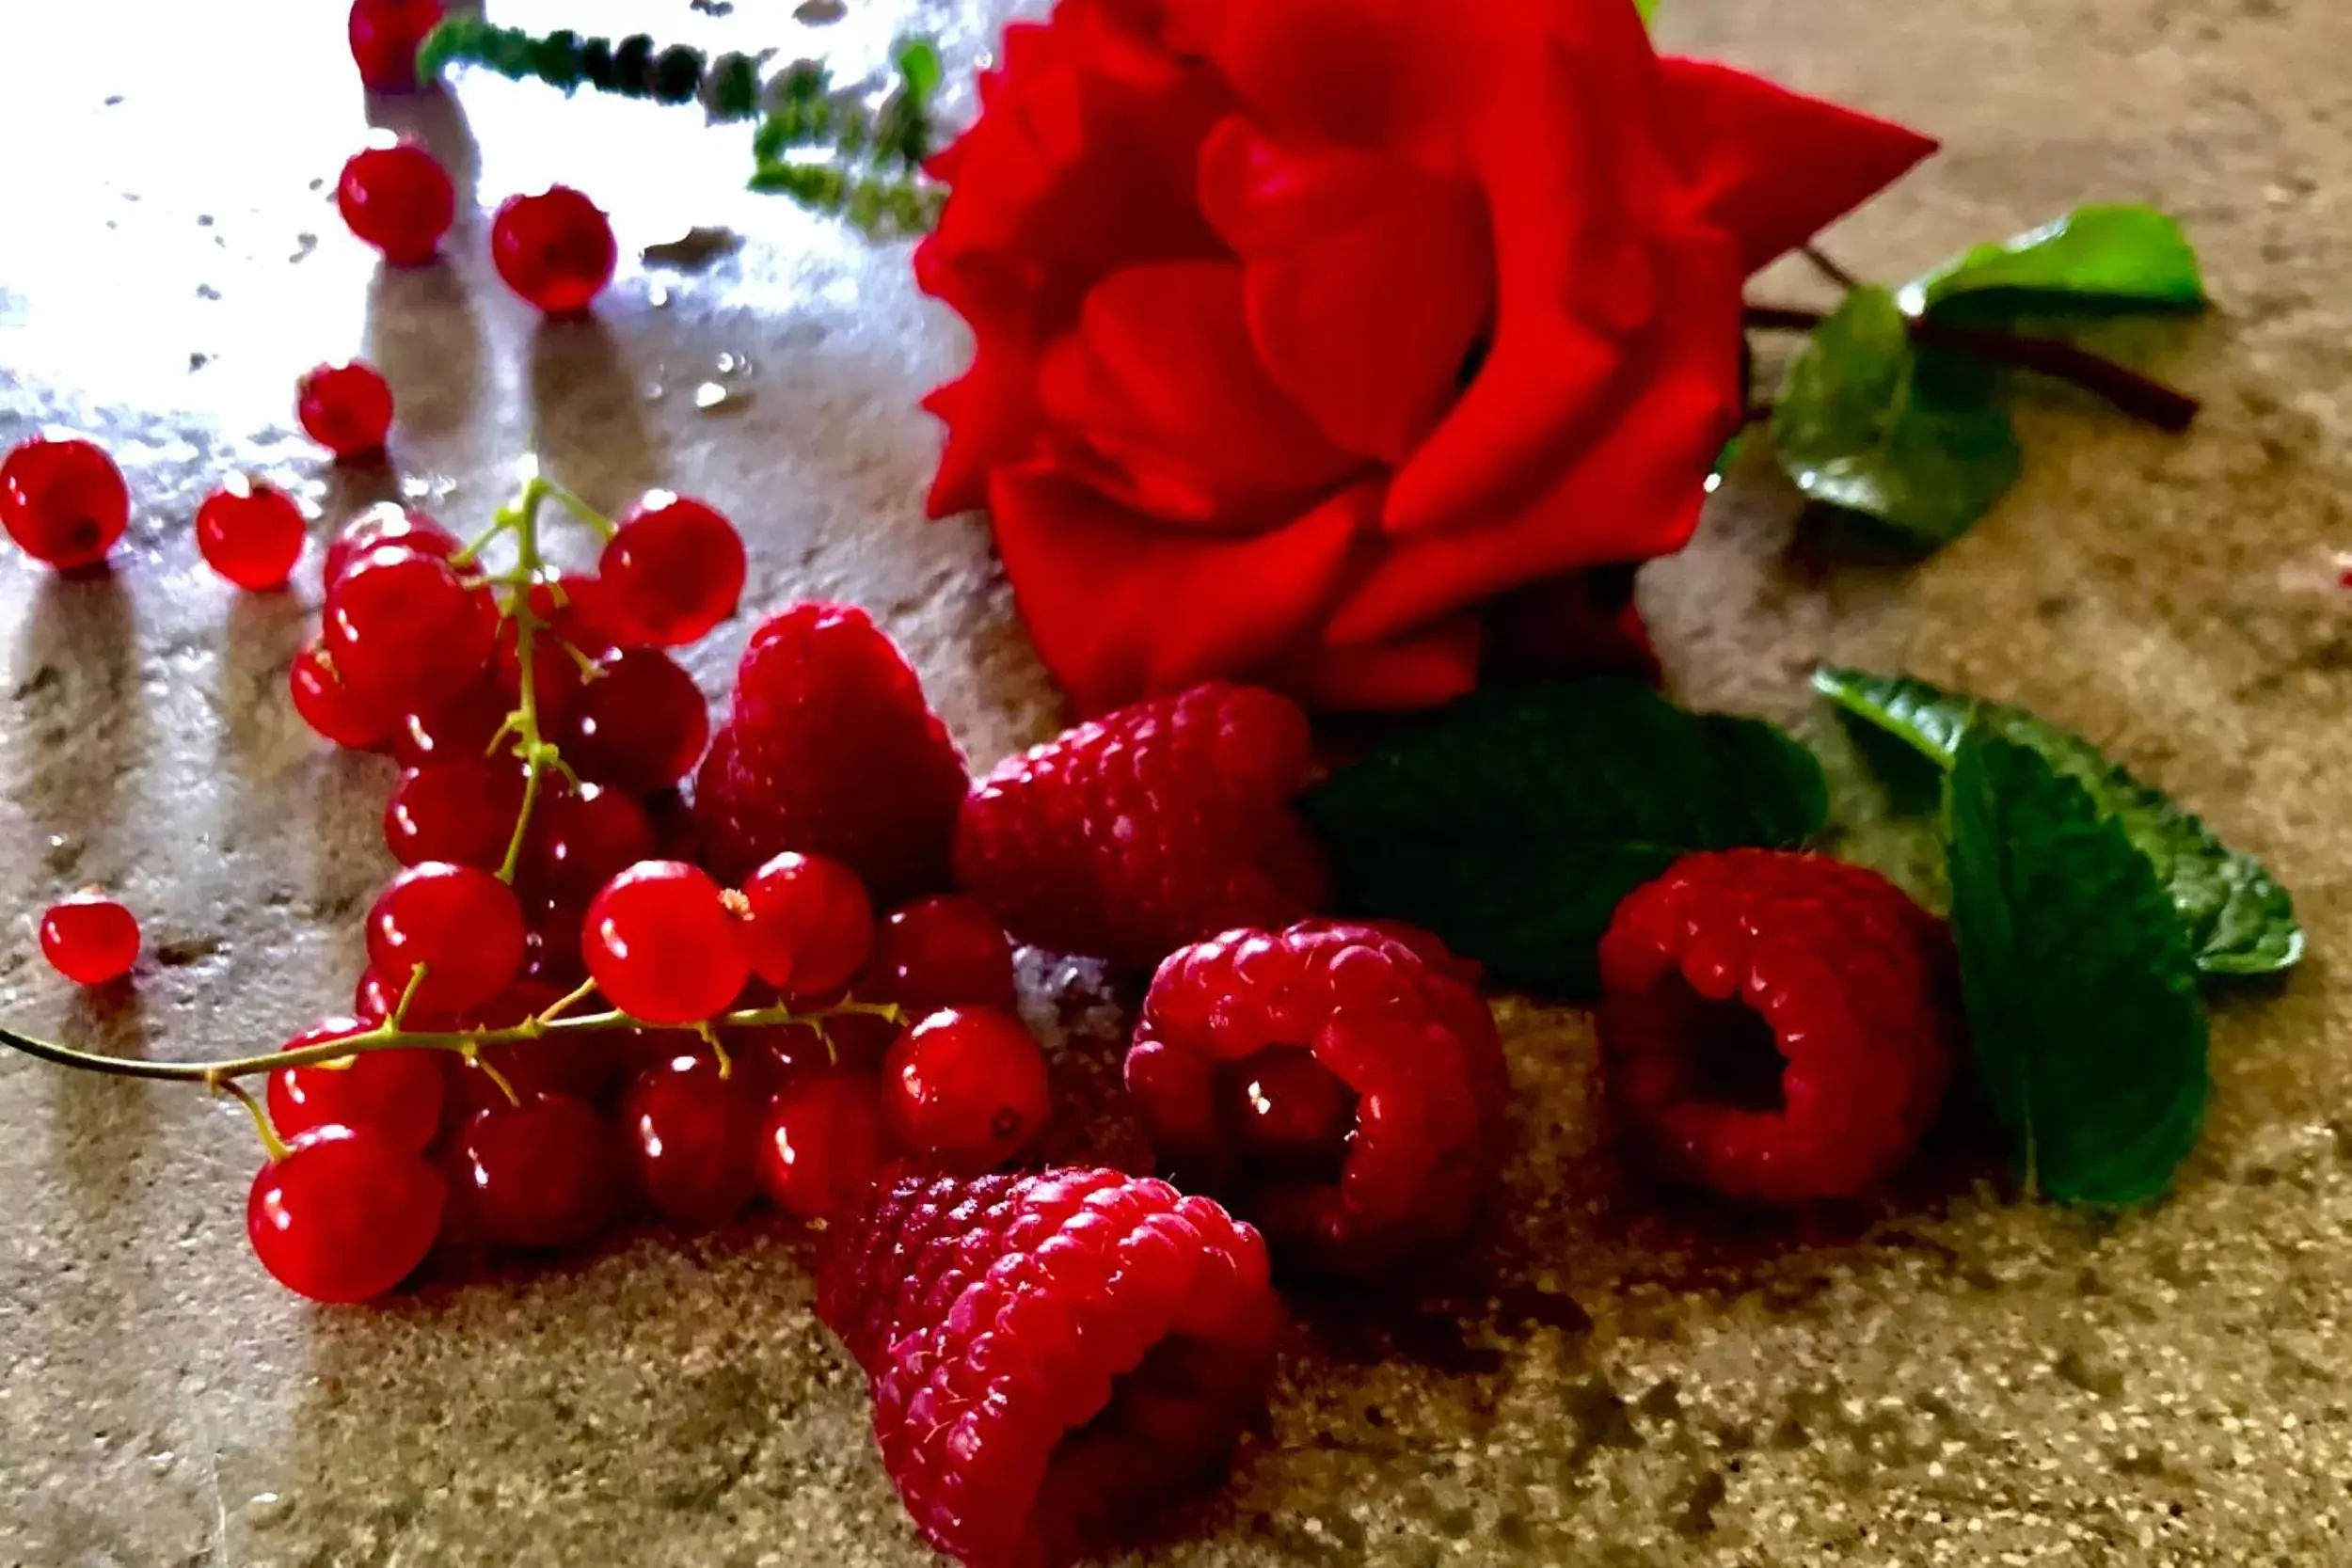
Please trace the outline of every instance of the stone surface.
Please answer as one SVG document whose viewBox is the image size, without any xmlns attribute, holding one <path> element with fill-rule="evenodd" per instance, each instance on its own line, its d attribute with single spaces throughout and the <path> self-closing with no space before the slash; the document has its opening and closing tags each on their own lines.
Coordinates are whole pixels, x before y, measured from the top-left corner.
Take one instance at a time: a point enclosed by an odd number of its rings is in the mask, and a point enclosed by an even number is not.
<svg viewBox="0 0 2352 1568">
<path fill-rule="evenodd" d="M 2352 1059 L 2345 1054 L 2352 602 L 2335 589 L 2352 360 L 2343 281 L 2352 261 L 2352 15 L 2335 0 L 1951 0 L 1931 7 L 1669 0 L 1663 36 L 1931 129 L 1949 150 L 1836 237 L 1851 265 L 1891 277 L 2088 198 L 2155 198 L 2181 214 L 2206 254 L 2220 312 L 2135 344 L 2210 402 L 2198 432 L 2176 441 L 2053 399 L 2026 417 L 2027 480 L 1976 535 L 1919 569 L 1813 571 L 1789 551 L 1791 496 L 1758 461 L 1734 474 L 1688 555 L 1645 576 L 1644 593 L 1677 689 L 1701 702 L 1796 718 L 1815 658 L 1903 663 L 2074 723 L 2267 860 L 2302 902 L 2314 956 L 2288 985 L 2218 1002 L 2212 1132 L 2166 1203 L 2106 1219 L 2011 1203 L 1994 1183 L 1926 1180 L 1883 1209 L 1791 1226 L 1739 1224 L 1655 1201 L 1616 1178 L 1593 1114 L 1590 1039 L 1579 1017 L 1505 1005 L 1525 1122 L 1495 1270 L 1386 1317 L 1307 1302 L 1271 1426 L 1230 1492 L 1184 1522 L 1155 1560 L 1191 1564 L 2299 1562 L 2341 1561 L 2351 1471 Z M 264 1048 L 342 998 L 358 962 L 355 916 L 385 870 L 375 831 L 386 766 L 314 745 L 280 695 L 311 594 L 239 599 L 198 566 L 188 519 L 223 469 L 256 467 L 333 515 L 391 484 L 456 518 L 485 516 L 525 446 L 601 503 L 659 481 L 707 495 L 749 525 L 755 605 L 818 592 L 865 601 L 906 641 L 955 728 L 982 760 L 1044 732 L 1055 709 L 975 527 L 916 520 L 936 436 L 912 401 L 962 354 L 961 329 L 913 293 L 903 264 L 779 203 L 739 195 L 740 139 L 676 115 L 469 77 L 454 99 L 363 107 L 324 0 L 84 0 L 11 14 L 14 68 L 0 104 L 0 443 L 52 422 L 97 433 L 125 464 L 138 501 L 131 544 L 110 579 L 68 583 L 0 559 L 0 1004 L 9 1021 L 120 1050 L 193 1055 Z M 357 1311 L 312 1311 L 268 1285 L 243 1248 L 240 1212 L 256 1149 L 236 1110 L 191 1092 L 83 1077 L 5 1059 L 0 1080 L 0 1564 L 907 1564 L 926 1560 L 867 1450 L 859 1385 L 810 1318 L 800 1248 L 779 1236 L 642 1237 L 555 1273 Z M 491 278 L 470 207 L 437 268 L 388 276 L 341 229 L 327 193 L 370 115 L 427 134 L 483 201 L 561 177 L 611 206 L 628 256 L 704 223 L 749 237 L 696 273 L 629 263 L 595 324 L 541 326 Z M 822 30 L 761 6 L 560 3 L 499 15 L 878 58 L 899 25 L 934 27 L 961 66 L 986 42 L 987 7 L 858 5 Z M 336 475 L 291 428 L 292 381 L 310 362 L 366 350 L 404 398 L 390 477 Z M 142 911 L 152 944 L 129 998 L 80 1003 L 32 958 L 35 911 L 54 894 L 96 879 Z M 696 666 L 715 688 L 745 629 L 739 623 Z M 1810 297 L 1803 273 L 1784 269 L 1761 292 Z"/>
</svg>

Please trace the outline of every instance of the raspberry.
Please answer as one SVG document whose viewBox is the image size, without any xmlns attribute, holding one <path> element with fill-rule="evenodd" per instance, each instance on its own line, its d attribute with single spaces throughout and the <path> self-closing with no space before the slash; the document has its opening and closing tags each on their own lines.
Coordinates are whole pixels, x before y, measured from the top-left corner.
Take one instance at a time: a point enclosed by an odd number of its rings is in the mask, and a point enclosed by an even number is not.
<svg viewBox="0 0 2352 1568">
<path fill-rule="evenodd" d="M 732 711 L 698 773 L 695 806 L 712 868 L 733 883 L 785 850 L 823 855 L 848 864 L 865 881 L 876 902 L 886 905 L 945 885 L 955 819 L 968 782 L 962 757 L 924 699 L 918 681 L 898 648 L 854 606 L 803 602 L 775 616 L 755 632 L 740 664 Z"/>
<path fill-rule="evenodd" d="M 1963 1038 L 1956 1005 L 1956 961 L 1947 929 L 1877 873 L 1810 855 L 1740 848 L 1688 857 L 1621 902 L 1598 950 L 1603 996 L 1597 1022 L 1617 1133 L 1636 1157 L 1666 1177 L 1740 1198 L 1785 1204 L 1855 1195 L 1902 1165 L 1933 1118 Z"/>
<path fill-rule="evenodd" d="M 1009 931 L 1023 942 L 1144 969 L 1181 945 L 1241 926 L 1280 926 L 1313 911 L 1326 893 L 1319 852 L 1287 802 L 1307 779 L 1311 739 L 1304 712 L 1287 696 L 1214 682 L 1175 696 L 1137 704 L 1085 724 L 1003 764 L 976 785 L 962 810 L 954 846 L 958 884 L 992 908 Z"/>
<path fill-rule="evenodd" d="M 1237 930 L 1169 955 L 1155 974 L 1125 1068 L 1126 1082 L 1168 1168 L 1226 1196 L 1260 1225 L 1283 1260 L 1335 1273 L 1367 1273 L 1461 1233 L 1472 1218 L 1496 1169 L 1509 1085 L 1497 1031 L 1484 1001 L 1458 978 L 1433 937 L 1313 920 L 1279 932 Z"/>
<path fill-rule="evenodd" d="M 1262 1406 L 1279 1315 L 1262 1239 L 1210 1200 L 1107 1169 L 1060 1169 L 1038 1175 L 897 1180 L 878 1187 L 858 1213 L 829 1234 L 817 1309 L 871 1377 L 874 1429 L 884 1465 L 920 1531 L 932 1545 L 972 1568 L 1057 1564 L 1120 1544 L 1168 1501 L 1221 1474 L 1242 1428 Z"/>
</svg>

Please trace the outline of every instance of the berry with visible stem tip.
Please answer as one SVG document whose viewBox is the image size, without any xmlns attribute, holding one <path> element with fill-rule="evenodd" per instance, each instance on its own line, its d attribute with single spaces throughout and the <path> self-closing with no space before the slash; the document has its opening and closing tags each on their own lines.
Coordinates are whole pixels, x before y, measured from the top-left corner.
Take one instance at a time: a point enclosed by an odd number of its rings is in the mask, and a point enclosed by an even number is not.
<svg viewBox="0 0 2352 1568">
<path fill-rule="evenodd" d="M 39 939 L 43 957 L 56 972 L 79 986 L 91 987 L 111 983 L 128 974 L 136 960 L 142 938 L 137 921 L 128 908 L 93 888 L 73 895 L 51 907 L 40 921 Z"/>
<path fill-rule="evenodd" d="M 348 16 L 347 34 L 349 47 L 366 89 L 377 92 L 406 92 L 419 87 L 416 67 L 419 48 L 443 17 L 442 0 L 355 0 Z"/>
<path fill-rule="evenodd" d="M 804 1219 L 828 1219 L 845 1212 L 862 1196 L 881 1167 L 883 1152 L 877 1085 L 871 1078 L 850 1073 L 826 1073 L 787 1086 L 771 1101 L 763 1120 L 756 1168 L 760 1190 L 783 1212 Z"/>
<path fill-rule="evenodd" d="M 882 1078 L 882 1108 L 884 1126 L 898 1148 L 951 1169 L 975 1173 L 998 1166 L 1027 1146 L 1043 1127 L 1049 1111 L 1047 1069 L 1038 1044 L 1017 1019 L 994 1010 L 966 1007 L 936 1011 L 901 1036 L 884 1063 Z"/>
<path fill-rule="evenodd" d="M 388 1021 L 400 1000 L 400 991 L 372 969 L 364 970 L 354 990 L 353 1015 L 371 1025 Z M 409 1033 L 453 1033 L 465 1026 L 467 1021 L 459 1015 L 411 1004 L 403 1027 Z"/>
<path fill-rule="evenodd" d="M 976 900 L 959 894 L 921 898 L 892 912 L 882 925 L 865 984 L 880 999 L 895 1003 L 916 1016 L 952 1006 L 977 1006 L 1009 1010 L 1017 1004 L 1011 944 L 996 917 Z"/>
<path fill-rule="evenodd" d="M 447 1197 L 443 1180 L 420 1155 L 375 1130 L 328 1126 L 304 1132 L 257 1175 L 247 1198 L 247 1235 L 257 1257 L 273 1277 L 297 1293 L 324 1304 L 366 1301 L 388 1292 L 422 1262 L 438 1233 Z"/>
<path fill-rule="evenodd" d="M 751 974 L 739 924 L 716 883 L 699 868 L 682 862 L 639 863 L 611 880 L 590 902 L 582 930 L 582 958 L 598 989 L 616 1008 L 649 1022 L 674 1024 L 700 1022 L 726 1011 Z"/>
<path fill-rule="evenodd" d="M 748 564 L 739 534 L 725 516 L 704 502 L 660 490 L 648 493 L 624 518 L 600 555 L 601 611 L 619 623 L 618 630 L 627 638 L 651 646 L 679 646 L 696 641 L 735 612 L 744 585 Z"/>
<path fill-rule="evenodd" d="M 345 162 L 338 182 L 336 202 L 353 235 L 383 253 L 387 262 L 399 267 L 429 264 L 454 216 L 454 193 L 450 178 L 437 160 L 420 144 L 379 133 L 378 139 Z"/>
<path fill-rule="evenodd" d="M 325 1125 L 375 1131 L 404 1149 L 421 1152 L 431 1142 L 439 1124 L 446 1088 L 445 1066 L 438 1052 L 421 1049 L 362 1052 L 335 1062 L 278 1069 L 268 1077 L 267 1102 L 272 1127 L 280 1137 L 291 1138 Z M 355 1017 L 326 1018 L 287 1041 L 281 1050 L 292 1051 L 365 1033 L 374 1025 Z"/>
<path fill-rule="evenodd" d="M 429 862 L 443 862 L 495 872 L 503 863 L 522 800 L 523 780 L 516 767 L 482 761 L 456 761 L 404 769 L 387 803 L 384 818 L 385 842 L 397 863 L 411 866 Z"/>
<path fill-rule="evenodd" d="M 332 453 L 339 462 L 358 462 L 376 459 L 383 451 L 394 413 L 392 394 L 381 373 L 363 361 L 354 360 L 342 365 L 322 364 L 306 373 L 297 384 L 297 417 L 304 431 Z"/>
<path fill-rule="evenodd" d="M 307 538 L 308 525 L 300 506 L 280 488 L 234 474 L 199 506 L 195 529 L 199 553 L 215 572 L 241 589 L 259 593 L 285 588 Z"/>
<path fill-rule="evenodd" d="M 369 506 L 342 526 L 326 552 L 322 575 L 322 585 L 330 592 L 346 570 L 360 558 L 381 546 L 399 546 L 411 551 L 446 560 L 457 553 L 462 542 L 427 514 L 388 501 Z"/>
<path fill-rule="evenodd" d="M 632 796 L 594 784 L 547 791 L 530 829 L 527 849 L 532 889 L 575 902 L 588 899 L 626 870 L 655 856 L 655 835 L 644 807 Z"/>
<path fill-rule="evenodd" d="M 465 689 L 481 674 L 492 656 L 500 625 L 498 608 L 487 588 L 464 582 L 450 562 L 395 544 L 368 549 L 346 567 L 328 593 L 322 626 L 322 641 L 346 686 L 363 697 L 389 705 L 395 713 L 421 710 Z"/>
<path fill-rule="evenodd" d="M 582 778 L 644 797 L 667 789 L 687 776 L 700 759 L 710 730 L 707 704 L 692 678 L 671 656 L 657 649 L 642 648 L 613 651 L 598 661 L 597 672 L 569 703 L 559 744 L 565 759 Z"/>
<path fill-rule="evenodd" d="M 594 1237 L 612 1213 L 617 1189 L 616 1149 L 612 1129 L 590 1105 L 564 1094 L 528 1095 L 521 1105 L 499 1104 L 482 1110 L 468 1122 L 459 1138 L 456 1167 L 471 1212 L 485 1239 L 512 1246 L 545 1249 L 571 1246 Z"/>
<path fill-rule="evenodd" d="M 549 316 L 581 313 L 611 280 L 617 262 L 617 245 L 608 216 L 580 191 L 554 184 L 542 193 L 511 197 L 497 209 L 492 225 L 491 245 L 493 263 L 501 278 L 519 296 Z"/>
<path fill-rule="evenodd" d="M 755 1189 L 762 1107 L 747 1080 L 735 1075 L 722 1076 L 717 1061 L 709 1055 L 679 1053 L 639 1074 L 625 1091 L 620 1111 L 624 1156 L 636 1185 L 658 1211 L 676 1218 L 707 1223 L 730 1218 L 749 1201 Z"/>
<path fill-rule="evenodd" d="M 102 562 L 128 527 L 130 502 L 127 485 L 113 460 L 97 445 L 81 438 L 35 436 L 17 445 L 0 464 L 0 525 L 28 555 L 58 570 L 76 570 Z"/>
<path fill-rule="evenodd" d="M 487 1003 L 513 982 L 520 968 L 525 939 L 521 911 L 513 890 L 488 871 L 435 861 L 403 870 L 379 895 L 368 914 L 366 935 L 370 964 L 388 985 L 406 988 L 417 966 L 427 968 L 414 993 L 414 1005 L 444 1012 L 462 1012 Z"/>
<path fill-rule="evenodd" d="M 319 637 L 313 637 L 297 652 L 289 669 L 289 684 L 293 705 L 305 723 L 323 737 L 346 749 L 366 750 L 385 742 L 399 721 L 394 710 L 351 691 Z"/>
<path fill-rule="evenodd" d="M 834 990 L 850 982 L 866 963 L 876 940 L 874 913 L 865 886 L 848 866 L 825 857 L 787 852 L 764 863 L 744 884 L 746 940 L 752 964 L 764 980 L 788 995 L 807 996 Z"/>
</svg>

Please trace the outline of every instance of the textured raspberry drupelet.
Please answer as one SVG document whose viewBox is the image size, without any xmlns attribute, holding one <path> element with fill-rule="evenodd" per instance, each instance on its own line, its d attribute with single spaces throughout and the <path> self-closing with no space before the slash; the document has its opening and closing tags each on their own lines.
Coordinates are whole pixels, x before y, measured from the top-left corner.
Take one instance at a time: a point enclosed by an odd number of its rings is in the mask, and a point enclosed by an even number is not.
<svg viewBox="0 0 2352 1568">
<path fill-rule="evenodd" d="M 1161 1504 L 1218 1477 L 1243 1427 L 1261 1407 L 1279 1316 L 1261 1237 L 1210 1200 L 1107 1169 L 1059 1169 L 1033 1175 L 887 1180 L 831 1238 L 819 1278 L 818 1310 L 871 1377 L 874 1426 L 884 1466 L 927 1541 L 972 1568 L 1048 1568 L 1128 1540 Z"/>
<path fill-rule="evenodd" d="M 1310 921 L 1279 932 L 1238 929 L 1170 955 L 1156 972 L 1125 1068 L 1126 1081 L 1168 1169 L 1223 1196 L 1262 1227 L 1284 1263 L 1338 1273 L 1368 1273 L 1459 1233 L 1471 1220 L 1497 1167 L 1510 1083 L 1491 1013 L 1435 937 L 1406 929 Z"/>
<path fill-rule="evenodd" d="M 1604 994 L 1597 1023 L 1618 1135 L 1636 1158 L 1665 1176 L 1736 1197 L 1783 1204 L 1854 1195 L 1901 1166 L 1933 1117 L 1964 1038 L 1958 1010 L 1955 957 L 1947 929 L 1881 876 L 1867 869 L 1796 852 L 1744 849 L 1689 856 L 1622 901 L 1598 949 Z"/>
<path fill-rule="evenodd" d="M 695 806 L 712 870 L 734 884 L 786 850 L 827 856 L 856 870 L 880 906 L 946 885 L 956 816 L 969 782 L 963 761 L 899 651 L 861 609 L 814 601 L 789 607 L 755 632 L 740 664 L 731 717 L 715 737 L 698 775 Z"/>
<path fill-rule="evenodd" d="M 1303 711 L 1290 698 L 1261 689 L 1214 683 L 1118 710 L 1005 762 L 975 786 L 957 829 L 956 863 L 959 884 L 989 905 L 1014 937 L 1039 945 L 1147 969 L 1179 945 L 1241 926 L 1279 926 L 1313 911 L 1327 892 L 1320 853 L 1288 802 L 1308 779 L 1311 736 Z"/>
</svg>

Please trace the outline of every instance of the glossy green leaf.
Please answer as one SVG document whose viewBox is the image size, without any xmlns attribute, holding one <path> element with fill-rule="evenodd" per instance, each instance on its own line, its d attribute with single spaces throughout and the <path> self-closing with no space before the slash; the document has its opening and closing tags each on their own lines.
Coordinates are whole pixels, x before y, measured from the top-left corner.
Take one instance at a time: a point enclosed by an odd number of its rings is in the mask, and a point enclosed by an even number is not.
<svg viewBox="0 0 2352 1568">
<path fill-rule="evenodd" d="M 2174 219 L 2153 207 L 2086 206 L 2046 226 L 2006 241 L 1979 245 L 1904 287 L 1899 298 L 1905 312 L 1938 314 L 1947 303 L 1966 298 L 2043 309 L 2074 304 L 2114 309 L 2198 309 L 2207 302 L 2197 257 Z M 1980 300 L 1992 293 L 2010 297 L 2000 303 Z"/>
<path fill-rule="evenodd" d="M 2256 860 L 2228 848 L 2198 818 L 2108 759 L 2087 740 L 2019 708 L 1981 701 L 1913 678 L 1823 666 L 1814 675 L 1815 688 L 1851 715 L 1900 738 L 1939 765 L 1949 768 L 1965 734 L 1979 728 L 2033 750 L 2089 792 L 2101 809 L 2119 821 L 2170 898 L 2199 967 L 2208 974 L 2242 975 L 2282 972 L 2299 960 L 2306 942 L 2290 896 Z"/>
<path fill-rule="evenodd" d="M 900 41 L 896 52 L 896 64 L 910 94 L 918 101 L 927 101 L 935 95 L 943 80 L 944 69 L 936 45 L 928 38 L 916 38 Z"/>
<path fill-rule="evenodd" d="M 1978 1075 L 2007 1132 L 2027 1187 L 2062 1201 L 2121 1205 L 2160 1195 L 2199 1137 L 2208 1096 L 2207 1025 L 2189 944 L 2150 863 L 2086 789 L 2039 751 L 1972 725 L 1962 732 L 1948 784 L 1947 825 L 1953 916 Z"/>
<path fill-rule="evenodd" d="M 2023 460 L 2010 418 L 1994 399 L 1991 379 L 1979 366 L 1914 346 L 1906 319 L 1886 289 L 1867 285 L 1852 291 L 1839 309 L 1818 327 L 1789 370 L 1772 414 L 1772 430 L 1777 460 L 1804 493 L 1817 502 L 1861 515 L 1912 548 L 1933 549 L 1962 535 L 2016 481 Z"/>
</svg>

